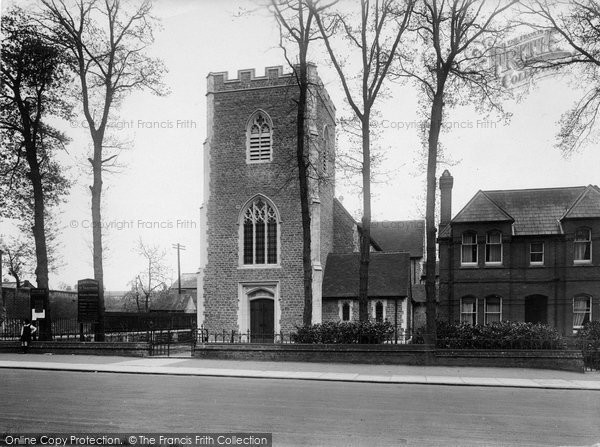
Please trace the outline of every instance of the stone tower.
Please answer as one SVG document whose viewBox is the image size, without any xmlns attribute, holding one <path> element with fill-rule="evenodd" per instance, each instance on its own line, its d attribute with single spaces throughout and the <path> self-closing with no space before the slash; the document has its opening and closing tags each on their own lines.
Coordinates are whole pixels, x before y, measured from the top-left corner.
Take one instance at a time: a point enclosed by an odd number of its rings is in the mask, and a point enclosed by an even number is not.
<svg viewBox="0 0 600 447">
<path fill-rule="evenodd" d="M 284 74 L 281 67 L 266 67 L 264 76 L 256 76 L 253 70 L 239 70 L 236 79 L 229 79 L 226 73 L 211 73 L 208 77 L 207 100 L 207 138 L 204 145 L 204 194 L 201 212 L 201 263 L 198 278 L 198 324 L 210 331 L 252 333 L 253 342 L 265 336 L 265 341 L 273 340 L 273 333 L 289 332 L 302 323 L 304 300 L 303 292 L 302 227 L 296 156 L 296 123 L 298 88 L 293 74 Z M 333 244 L 333 210 L 335 155 L 335 109 L 318 78 L 315 66 L 310 66 L 311 89 L 307 109 L 311 166 L 310 191 L 313 282 L 313 323 L 321 321 L 321 288 L 324 265 Z"/>
</svg>

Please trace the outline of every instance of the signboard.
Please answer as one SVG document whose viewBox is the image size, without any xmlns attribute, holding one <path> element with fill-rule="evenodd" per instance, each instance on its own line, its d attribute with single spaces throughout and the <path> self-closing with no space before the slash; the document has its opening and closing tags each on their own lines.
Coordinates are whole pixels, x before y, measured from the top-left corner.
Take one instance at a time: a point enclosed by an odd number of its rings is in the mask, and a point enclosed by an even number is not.
<svg viewBox="0 0 600 447">
<path fill-rule="evenodd" d="M 78 281 L 78 322 L 95 322 L 98 320 L 99 298 L 99 282 L 93 279 L 86 279 Z"/>
<path fill-rule="evenodd" d="M 30 298 L 31 316 L 33 321 L 45 318 L 45 310 L 44 303 L 48 303 L 48 289 L 40 288 L 32 288 L 30 291 Z"/>
</svg>

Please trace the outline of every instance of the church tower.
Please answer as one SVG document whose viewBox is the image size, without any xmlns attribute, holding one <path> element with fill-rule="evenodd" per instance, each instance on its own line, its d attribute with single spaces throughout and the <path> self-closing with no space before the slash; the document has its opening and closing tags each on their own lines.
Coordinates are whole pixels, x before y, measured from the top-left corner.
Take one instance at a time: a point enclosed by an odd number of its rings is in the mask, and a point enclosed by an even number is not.
<svg viewBox="0 0 600 447">
<path fill-rule="evenodd" d="M 283 73 L 282 67 L 267 67 L 264 76 L 256 76 L 253 70 L 239 70 L 236 79 L 229 79 L 226 73 L 211 73 L 208 77 L 207 100 L 207 136 L 204 146 L 204 194 L 201 212 L 201 263 L 198 279 L 198 325 L 211 331 L 251 333 L 254 341 L 273 341 L 273 333 L 288 333 L 301 324 L 304 306 L 302 249 L 303 245 L 301 210 L 296 157 L 296 123 L 298 88 L 294 75 Z M 321 298 L 323 271 L 327 257 L 333 247 L 333 210 L 335 159 L 335 109 L 318 77 L 315 66 L 311 65 L 309 71 L 311 86 L 307 107 L 308 140 L 311 160 L 310 191 L 313 282 L 313 323 L 321 322 Z"/>
</svg>

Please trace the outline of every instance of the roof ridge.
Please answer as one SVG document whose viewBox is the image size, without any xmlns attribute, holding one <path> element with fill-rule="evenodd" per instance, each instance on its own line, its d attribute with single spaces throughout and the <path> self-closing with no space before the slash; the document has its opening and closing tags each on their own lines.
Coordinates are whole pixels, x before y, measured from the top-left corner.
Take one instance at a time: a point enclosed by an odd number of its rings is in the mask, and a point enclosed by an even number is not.
<svg viewBox="0 0 600 447">
<path fill-rule="evenodd" d="M 567 186 L 565 187 L 559 187 L 537 188 L 530 188 L 508 189 L 500 189 L 480 191 L 487 193 L 504 192 L 513 192 L 536 191 L 540 191 L 559 190 L 587 188 L 586 186 Z"/>
</svg>

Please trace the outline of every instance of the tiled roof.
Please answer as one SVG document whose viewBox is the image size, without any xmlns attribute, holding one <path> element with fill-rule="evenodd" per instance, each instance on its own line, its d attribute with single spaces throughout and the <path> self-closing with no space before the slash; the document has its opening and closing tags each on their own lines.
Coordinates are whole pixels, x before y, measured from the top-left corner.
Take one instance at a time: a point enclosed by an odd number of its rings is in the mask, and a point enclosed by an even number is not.
<svg viewBox="0 0 600 447">
<path fill-rule="evenodd" d="M 405 297 L 409 295 L 410 277 L 410 258 L 409 253 L 372 252 L 370 256 L 368 297 Z M 358 296 L 359 280 L 359 271 L 360 253 L 350 253 L 348 254 L 329 254 L 323 280 L 323 298 L 349 298 Z"/>
<path fill-rule="evenodd" d="M 497 204 L 509 213 L 514 219 L 513 231 L 515 235 L 546 234 L 558 234 L 562 233 L 559 221 L 566 212 L 586 188 L 582 187 L 572 187 L 570 188 L 556 188 L 498 191 L 486 191 L 487 195 Z"/>
<path fill-rule="evenodd" d="M 197 273 L 181 273 L 181 289 L 197 289 Z M 178 289 L 179 280 L 175 280 L 174 284 L 169 288 L 173 290 Z"/>
<path fill-rule="evenodd" d="M 425 230 L 425 220 L 409 220 L 407 221 L 392 221 L 372 222 L 371 227 L 371 237 L 379 246 L 385 252 L 397 252 L 402 251 L 409 252 L 411 257 L 423 258 Z"/>
<path fill-rule="evenodd" d="M 495 222 L 497 221 L 504 222 L 513 220 L 512 216 L 502 209 L 495 203 L 490 198 L 486 193 L 487 192 L 479 191 L 471 200 L 455 217 L 452 221 L 457 223 L 466 222 Z"/>
<path fill-rule="evenodd" d="M 563 218 L 593 218 L 600 217 L 600 191 L 597 187 L 589 185 L 570 209 L 566 213 Z"/>
<path fill-rule="evenodd" d="M 195 304 L 191 295 L 187 294 L 183 294 L 179 295 L 175 294 L 170 294 L 163 297 L 155 302 L 151 306 L 151 310 L 156 311 L 177 311 L 179 312 L 184 311 L 189 308 L 192 309 L 196 309 Z"/>
<path fill-rule="evenodd" d="M 469 203 L 457 215 L 451 223 L 467 222 L 513 221 L 513 235 L 548 234 L 562 234 L 560 221 L 565 218 L 600 217 L 600 192 L 596 186 L 587 187 L 576 187 L 512 190 L 479 191 Z M 440 234 L 440 238 L 448 234 L 445 227 Z"/>
</svg>

